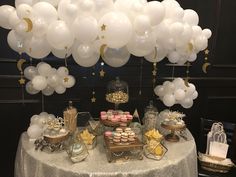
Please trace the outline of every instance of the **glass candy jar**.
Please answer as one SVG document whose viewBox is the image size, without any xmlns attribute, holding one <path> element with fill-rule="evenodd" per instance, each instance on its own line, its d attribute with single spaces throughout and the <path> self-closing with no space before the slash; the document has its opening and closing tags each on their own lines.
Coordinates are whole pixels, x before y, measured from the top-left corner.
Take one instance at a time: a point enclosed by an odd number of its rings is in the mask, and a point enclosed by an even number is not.
<svg viewBox="0 0 236 177">
<path fill-rule="evenodd" d="M 143 120 L 144 128 L 144 132 L 154 129 L 156 129 L 157 122 L 158 118 L 158 113 L 157 108 L 153 105 L 153 101 L 150 101 L 148 106 L 145 109 L 144 117 Z"/>
<path fill-rule="evenodd" d="M 74 105 L 73 104 L 72 101 L 69 101 L 69 105 L 63 112 L 64 122 L 64 126 L 69 130 L 71 134 L 74 133 L 77 127 L 77 113 L 78 113 L 76 108 L 72 106 Z"/>
<path fill-rule="evenodd" d="M 75 135 L 73 135 L 68 142 L 67 147 L 67 153 L 72 162 L 76 163 L 77 162 L 83 161 L 88 155 L 88 151 L 82 139 L 82 138 L 75 137 Z"/>
<path fill-rule="evenodd" d="M 119 79 L 119 77 L 116 77 L 116 80 L 113 80 L 108 83 L 107 87 L 106 100 L 111 103 L 114 103 L 115 105 L 115 109 L 118 109 L 118 105 L 122 103 L 127 103 L 129 99 L 128 86 L 129 85 L 125 82 Z"/>
</svg>

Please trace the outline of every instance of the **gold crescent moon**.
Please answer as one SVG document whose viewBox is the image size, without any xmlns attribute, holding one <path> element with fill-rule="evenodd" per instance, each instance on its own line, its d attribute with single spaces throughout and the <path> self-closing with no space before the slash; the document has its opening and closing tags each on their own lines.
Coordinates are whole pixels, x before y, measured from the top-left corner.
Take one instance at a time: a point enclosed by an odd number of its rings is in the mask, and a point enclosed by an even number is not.
<svg viewBox="0 0 236 177">
<path fill-rule="evenodd" d="M 192 43 L 188 43 L 188 51 L 191 52 L 193 51 L 193 47 L 194 48 Z"/>
<path fill-rule="evenodd" d="M 205 73 L 207 73 L 207 67 L 212 64 L 208 63 L 210 62 L 207 62 L 203 64 L 202 67 L 202 71 Z"/>
<path fill-rule="evenodd" d="M 184 80 L 184 82 L 187 88 L 188 86 L 189 88 L 189 81 L 188 83 L 189 78 L 187 76 Z"/>
<path fill-rule="evenodd" d="M 19 61 L 17 63 L 17 67 L 20 72 L 23 72 L 22 67 L 23 63 L 27 62 L 26 61 L 25 59 L 19 59 Z"/>
<path fill-rule="evenodd" d="M 154 58 L 153 58 L 154 60 L 157 56 L 157 47 L 155 47 L 154 50 Z"/>
<path fill-rule="evenodd" d="M 108 45 L 104 44 L 102 46 L 101 44 L 100 50 L 100 54 L 102 59 L 106 58 L 105 57 L 104 55 L 105 49 L 107 46 Z"/>
<path fill-rule="evenodd" d="M 33 24 L 31 19 L 29 18 L 23 18 L 23 19 L 27 24 L 27 28 L 26 32 L 31 32 L 33 28 Z"/>
</svg>

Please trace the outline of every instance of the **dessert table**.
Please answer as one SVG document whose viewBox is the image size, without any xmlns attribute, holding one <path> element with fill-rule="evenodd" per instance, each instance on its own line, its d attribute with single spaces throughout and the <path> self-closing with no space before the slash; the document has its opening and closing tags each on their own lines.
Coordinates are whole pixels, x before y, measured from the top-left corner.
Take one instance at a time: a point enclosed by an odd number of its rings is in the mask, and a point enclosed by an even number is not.
<svg viewBox="0 0 236 177">
<path fill-rule="evenodd" d="M 105 152 L 103 138 L 98 136 L 98 143 L 95 149 L 89 151 L 89 156 L 84 161 L 77 163 L 72 163 L 68 157 L 66 151 L 50 153 L 38 150 L 36 151 L 34 147 L 34 143 L 28 139 L 28 135 L 24 132 L 21 136 L 19 143 L 15 161 L 15 177 L 91 177 L 130 177 L 142 177 L 146 176 L 155 177 L 197 177 L 197 158 L 195 142 L 190 132 L 187 129 L 187 140 L 180 138 L 180 141 L 174 143 L 165 141 L 165 145 L 168 149 L 168 150 L 164 157 L 159 162 L 145 157 L 141 160 L 135 160 L 123 162 L 119 161 L 115 163 L 108 163 Z"/>
</svg>

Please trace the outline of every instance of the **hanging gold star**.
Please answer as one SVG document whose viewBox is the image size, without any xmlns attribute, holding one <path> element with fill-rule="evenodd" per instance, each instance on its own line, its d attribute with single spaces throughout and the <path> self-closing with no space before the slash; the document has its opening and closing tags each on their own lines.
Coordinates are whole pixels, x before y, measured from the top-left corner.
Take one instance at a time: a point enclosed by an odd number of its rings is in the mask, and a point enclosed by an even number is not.
<svg viewBox="0 0 236 177">
<path fill-rule="evenodd" d="M 204 51 L 205 55 L 208 55 L 210 51 L 207 49 Z"/>
<path fill-rule="evenodd" d="M 67 77 L 65 77 L 64 80 L 64 82 L 68 82 L 69 78 Z"/>
<path fill-rule="evenodd" d="M 91 102 L 94 103 L 96 102 L 96 98 L 94 96 L 91 98 Z"/>
<path fill-rule="evenodd" d="M 106 29 L 106 25 L 104 23 L 101 27 L 101 31 L 105 31 Z"/>
<path fill-rule="evenodd" d="M 158 71 L 154 70 L 152 72 L 153 76 L 156 76 L 157 72 Z"/>
<path fill-rule="evenodd" d="M 18 80 L 20 84 L 20 85 L 24 85 L 25 84 L 25 80 L 26 79 L 22 78 Z"/>
<path fill-rule="evenodd" d="M 100 77 L 104 77 L 105 75 L 105 71 L 103 69 L 99 72 L 100 76 Z"/>
</svg>

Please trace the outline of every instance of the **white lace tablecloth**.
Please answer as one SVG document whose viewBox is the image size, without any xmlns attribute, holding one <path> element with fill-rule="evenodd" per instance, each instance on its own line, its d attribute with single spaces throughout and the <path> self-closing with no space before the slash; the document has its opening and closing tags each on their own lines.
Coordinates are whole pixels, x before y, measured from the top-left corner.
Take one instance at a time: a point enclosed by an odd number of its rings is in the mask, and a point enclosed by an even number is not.
<svg viewBox="0 0 236 177">
<path fill-rule="evenodd" d="M 98 143 L 95 149 L 89 151 L 89 156 L 83 161 L 75 164 L 70 161 L 65 151 L 58 153 L 60 152 L 49 153 L 38 150 L 39 151 L 35 151 L 33 142 L 30 142 L 26 133 L 23 133 L 19 142 L 15 163 L 15 177 L 124 177 L 171 177 L 197 177 L 197 158 L 195 141 L 190 133 L 188 131 L 188 141 L 181 138 L 180 142 L 177 143 L 165 142 L 165 146 L 169 149 L 161 161 L 152 160 L 145 157 L 141 160 L 134 160 L 122 163 L 108 163 L 103 145 L 103 142 Z"/>
</svg>

